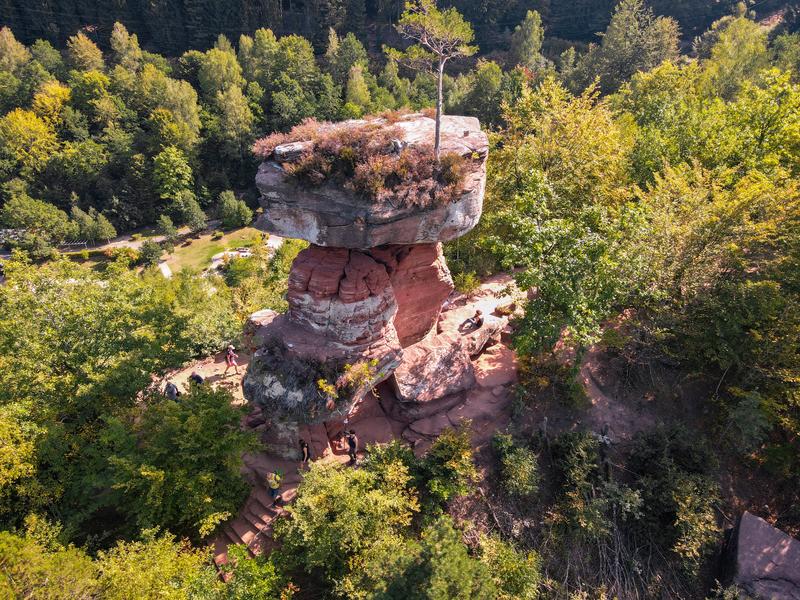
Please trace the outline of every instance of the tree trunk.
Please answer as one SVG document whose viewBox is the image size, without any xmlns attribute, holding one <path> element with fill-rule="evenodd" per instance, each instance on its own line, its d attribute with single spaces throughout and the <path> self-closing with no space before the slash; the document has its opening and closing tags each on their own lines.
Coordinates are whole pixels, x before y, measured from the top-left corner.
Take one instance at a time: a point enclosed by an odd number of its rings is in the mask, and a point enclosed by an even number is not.
<svg viewBox="0 0 800 600">
<path fill-rule="evenodd" d="M 443 73 L 445 61 L 440 59 L 438 67 L 437 98 L 435 125 L 435 136 L 434 153 L 435 159 L 437 166 L 440 162 L 440 146 L 441 122 L 443 103 Z"/>
</svg>

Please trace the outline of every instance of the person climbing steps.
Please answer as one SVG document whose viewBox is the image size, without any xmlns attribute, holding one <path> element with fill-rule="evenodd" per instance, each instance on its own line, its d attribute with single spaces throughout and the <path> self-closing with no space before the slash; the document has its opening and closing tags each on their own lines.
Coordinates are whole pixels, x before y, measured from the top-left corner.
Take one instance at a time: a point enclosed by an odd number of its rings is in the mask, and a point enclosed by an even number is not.
<svg viewBox="0 0 800 600">
<path fill-rule="evenodd" d="M 266 482 L 271 498 L 276 505 L 280 502 L 281 497 L 279 491 L 282 479 L 281 473 L 277 471 L 269 472 L 266 477 Z"/>
</svg>

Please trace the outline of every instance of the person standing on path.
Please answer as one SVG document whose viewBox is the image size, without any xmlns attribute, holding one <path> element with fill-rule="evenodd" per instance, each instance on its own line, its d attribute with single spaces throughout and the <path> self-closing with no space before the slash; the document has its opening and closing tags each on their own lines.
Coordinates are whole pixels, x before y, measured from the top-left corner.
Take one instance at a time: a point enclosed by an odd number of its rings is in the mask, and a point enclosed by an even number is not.
<svg viewBox="0 0 800 600">
<path fill-rule="evenodd" d="M 347 442 L 348 446 L 348 453 L 350 460 L 349 465 L 355 465 L 357 461 L 358 439 L 354 430 L 351 429 L 345 433 L 345 438 Z"/>
<path fill-rule="evenodd" d="M 226 377 L 228 370 L 233 366 L 237 375 L 238 375 L 238 364 L 237 362 L 238 356 L 235 352 L 235 349 L 233 345 L 228 345 L 226 351 L 225 362 L 226 360 L 226 367 L 223 373 L 223 377 Z"/>
<path fill-rule="evenodd" d="M 308 443 L 305 440 L 301 439 L 299 443 L 301 452 L 301 466 L 307 465 L 310 458 L 310 451 Z"/>
</svg>

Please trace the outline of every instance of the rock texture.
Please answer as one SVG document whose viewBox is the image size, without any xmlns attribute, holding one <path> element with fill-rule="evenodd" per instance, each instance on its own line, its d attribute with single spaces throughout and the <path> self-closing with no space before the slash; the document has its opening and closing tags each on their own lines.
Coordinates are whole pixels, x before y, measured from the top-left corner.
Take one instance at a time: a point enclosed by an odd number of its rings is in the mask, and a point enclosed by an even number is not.
<svg viewBox="0 0 800 600">
<path fill-rule="evenodd" d="M 398 308 L 394 323 L 402 346 L 408 346 L 422 339 L 437 323 L 443 303 L 454 289 L 453 283 L 442 253 L 441 244 L 421 244 L 412 246 L 395 245 L 371 249 L 370 253 L 375 259 L 385 266 L 391 282 Z"/>
<path fill-rule="evenodd" d="M 476 382 L 473 367 L 461 336 L 453 333 L 432 336 L 428 337 L 405 349 L 403 359 L 399 367 L 395 370 L 392 382 L 397 400 L 401 403 L 426 403 L 470 389 Z"/>
<path fill-rule="evenodd" d="M 423 414 L 418 405 L 453 407 L 452 401 L 438 401 L 464 392 L 477 381 L 469 357 L 485 345 L 495 328 L 473 335 L 435 335 L 443 304 L 454 288 L 442 251 L 441 242 L 463 235 L 478 222 L 482 209 L 488 141 L 475 118 L 448 116 L 443 121 L 442 152 L 464 156 L 464 183 L 458 198 L 425 207 L 409 204 L 385 189 L 380 200 L 368 200 L 333 180 L 319 186 L 302 185 L 285 171 L 286 165 L 314 151 L 314 143 L 300 139 L 278 146 L 260 168 L 257 179 L 265 210 L 259 226 L 273 234 L 310 241 L 311 246 L 299 253 L 290 270 L 287 295 L 288 311 L 283 316 L 266 310 L 252 315 L 245 328 L 244 344 L 254 352 L 242 385 L 245 397 L 259 408 L 248 421 L 263 431 L 262 440 L 272 452 L 287 458 L 296 458 L 298 438 L 319 425 L 342 424 L 355 415 L 365 396 L 378 384 L 390 378 L 400 405 L 408 405 L 409 414 Z M 434 120 L 414 113 L 392 123 L 377 118 L 369 124 L 390 129 L 392 152 L 433 142 Z M 383 416 L 373 415 L 364 419 L 375 439 L 386 439 L 392 433 Z M 320 126 L 324 128 L 352 128 L 368 122 L 354 121 Z M 362 374 L 355 379 L 344 374 L 355 365 Z"/>
<path fill-rule="evenodd" d="M 762 519 L 748 512 L 744 512 L 731 540 L 734 572 L 733 582 L 752 597 L 761 600 L 800 600 L 800 542 L 772 526 Z"/>
<path fill-rule="evenodd" d="M 486 159 L 488 151 L 488 138 L 480 129 L 479 121 L 473 117 L 444 116 L 442 123 L 442 153 L 456 153 L 468 159 L 462 195 L 453 202 L 432 207 L 404 206 L 390 198 L 381 202 L 369 202 L 333 182 L 316 187 L 300 186 L 288 175 L 282 165 L 298 158 L 309 147 L 301 139 L 275 148 L 272 159 L 261 164 L 256 178 L 264 212 L 257 225 L 262 229 L 282 237 L 304 239 L 318 245 L 345 248 L 374 248 L 383 245 L 433 243 L 454 239 L 465 234 L 476 225 L 481 215 L 485 184 Z M 432 143 L 435 121 L 420 114 L 411 114 L 391 125 L 401 131 L 402 139 L 396 140 L 396 148 Z M 364 120 L 334 125 L 334 127 L 350 127 Z"/>
</svg>

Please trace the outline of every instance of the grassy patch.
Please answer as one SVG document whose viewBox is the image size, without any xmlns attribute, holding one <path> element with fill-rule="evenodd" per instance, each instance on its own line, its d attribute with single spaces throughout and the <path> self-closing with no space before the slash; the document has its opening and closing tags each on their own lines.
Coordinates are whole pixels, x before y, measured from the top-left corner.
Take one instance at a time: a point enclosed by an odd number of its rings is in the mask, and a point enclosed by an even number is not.
<svg viewBox="0 0 800 600">
<path fill-rule="evenodd" d="M 218 239 L 213 239 L 213 232 L 205 233 L 197 238 L 190 238 L 176 247 L 172 254 L 166 259 L 170 268 L 175 272 L 185 268 L 196 270 L 202 270 L 209 265 L 213 256 L 224 251 L 239 247 L 251 247 L 261 242 L 261 232 L 251 227 L 243 227 L 226 233 Z"/>
</svg>

